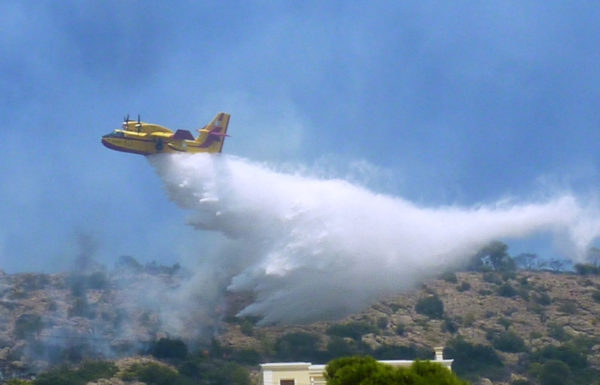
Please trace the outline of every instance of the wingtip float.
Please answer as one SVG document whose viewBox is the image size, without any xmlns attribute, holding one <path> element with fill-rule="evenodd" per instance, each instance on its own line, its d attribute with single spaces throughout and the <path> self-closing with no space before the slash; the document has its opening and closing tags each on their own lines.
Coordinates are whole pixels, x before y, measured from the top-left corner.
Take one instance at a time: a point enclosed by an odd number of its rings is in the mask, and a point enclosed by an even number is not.
<svg viewBox="0 0 600 385">
<path fill-rule="evenodd" d="M 165 127 L 156 124 L 141 122 L 139 115 L 137 120 L 130 120 L 128 114 L 124 119 L 121 129 L 117 129 L 102 137 L 102 144 L 108 148 L 113 150 L 144 155 L 150 155 L 160 153 L 174 153 L 178 152 L 197 153 L 221 153 L 225 139 L 230 118 L 229 114 L 221 112 L 217 114 L 209 124 L 198 130 L 198 135 L 195 139 L 190 131 L 182 130 L 173 131 Z"/>
</svg>

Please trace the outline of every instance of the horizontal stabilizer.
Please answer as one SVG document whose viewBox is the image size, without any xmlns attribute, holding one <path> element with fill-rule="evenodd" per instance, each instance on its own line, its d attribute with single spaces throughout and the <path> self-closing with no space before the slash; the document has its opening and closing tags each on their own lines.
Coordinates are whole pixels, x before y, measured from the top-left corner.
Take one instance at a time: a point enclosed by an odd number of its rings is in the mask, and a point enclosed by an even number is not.
<svg viewBox="0 0 600 385">
<path fill-rule="evenodd" d="M 174 135 L 173 138 L 173 139 L 178 140 L 194 140 L 194 138 L 190 131 L 184 130 L 177 130 Z"/>
</svg>

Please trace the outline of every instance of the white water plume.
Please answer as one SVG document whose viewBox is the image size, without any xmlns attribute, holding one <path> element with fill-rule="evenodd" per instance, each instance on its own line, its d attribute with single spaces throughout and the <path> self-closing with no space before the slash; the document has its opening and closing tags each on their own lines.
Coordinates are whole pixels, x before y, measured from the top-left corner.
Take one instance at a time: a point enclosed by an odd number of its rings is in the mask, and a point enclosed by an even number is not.
<svg viewBox="0 0 600 385">
<path fill-rule="evenodd" d="M 190 211 L 189 223 L 198 229 L 220 232 L 230 238 L 234 246 L 227 255 L 211 259 L 207 268 L 228 272 L 227 284 L 230 291 L 253 291 L 256 296 L 255 301 L 241 311 L 240 315 L 259 315 L 263 323 L 282 322 L 298 322 L 337 317 L 359 310 L 382 296 L 393 294 L 461 263 L 491 240 L 524 237 L 537 232 L 551 232 L 569 240 L 575 257 L 582 256 L 590 243 L 600 232 L 600 222 L 571 195 L 565 195 L 539 203 L 510 204 L 506 202 L 472 207 L 454 207 L 423 208 L 398 197 L 380 194 L 340 179 L 323 179 L 275 171 L 267 166 L 236 157 L 199 155 L 163 155 L 151 157 L 150 161 L 165 184 L 170 198 L 179 205 Z"/>
</svg>

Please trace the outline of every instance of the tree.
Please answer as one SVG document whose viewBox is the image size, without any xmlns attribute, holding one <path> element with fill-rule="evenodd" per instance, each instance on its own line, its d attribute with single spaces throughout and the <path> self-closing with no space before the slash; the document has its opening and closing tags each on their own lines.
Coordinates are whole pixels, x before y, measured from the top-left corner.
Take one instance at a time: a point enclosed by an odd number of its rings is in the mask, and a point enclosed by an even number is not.
<svg viewBox="0 0 600 385">
<path fill-rule="evenodd" d="M 436 319 L 442 319 L 444 312 L 444 306 L 442 302 L 437 295 L 433 295 L 428 297 L 420 299 L 415 306 L 415 309 L 418 313 L 426 315 L 431 318 Z"/>
<path fill-rule="evenodd" d="M 481 249 L 473 256 L 469 266 L 470 269 L 477 271 L 492 269 L 498 271 L 514 271 L 516 268 L 515 260 L 507 253 L 508 246 L 504 243 L 499 241 L 492 241 Z"/>
<path fill-rule="evenodd" d="M 409 367 L 394 367 L 380 363 L 369 357 L 344 357 L 332 361 L 327 365 L 325 374 L 328 385 L 351 385 L 362 384 L 385 385 L 409 385 L 417 384 L 440 385 L 466 385 L 467 383 L 459 378 L 451 371 L 436 363 L 425 361 L 417 361 Z"/>
<path fill-rule="evenodd" d="M 557 259 L 554 259 L 550 261 L 548 265 L 551 271 L 558 272 L 562 270 L 563 270 L 564 266 L 565 266 L 565 262 Z"/>
<path fill-rule="evenodd" d="M 590 260 L 592 265 L 596 267 L 600 267 L 600 249 L 596 247 L 591 247 L 588 251 L 588 260 Z"/>
<path fill-rule="evenodd" d="M 538 255 L 534 253 L 522 253 L 515 257 L 514 259 L 517 266 L 523 269 L 528 270 L 532 270 L 535 266 L 536 261 L 538 257 Z"/>
<path fill-rule="evenodd" d="M 539 380 L 542 385 L 565 385 L 569 383 L 569 378 L 571 373 L 568 365 L 563 362 L 559 360 L 550 360 L 544 363 L 539 374 Z"/>
</svg>

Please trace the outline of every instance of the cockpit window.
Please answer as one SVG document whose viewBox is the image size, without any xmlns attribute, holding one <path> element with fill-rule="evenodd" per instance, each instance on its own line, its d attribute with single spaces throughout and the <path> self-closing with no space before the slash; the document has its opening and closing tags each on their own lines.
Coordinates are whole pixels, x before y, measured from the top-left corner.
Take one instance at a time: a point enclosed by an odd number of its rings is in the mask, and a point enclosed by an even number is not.
<svg viewBox="0 0 600 385">
<path fill-rule="evenodd" d="M 108 138 L 124 138 L 125 136 L 125 134 L 123 132 L 115 130 L 113 132 L 103 136 L 103 137 Z"/>
</svg>

